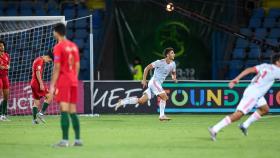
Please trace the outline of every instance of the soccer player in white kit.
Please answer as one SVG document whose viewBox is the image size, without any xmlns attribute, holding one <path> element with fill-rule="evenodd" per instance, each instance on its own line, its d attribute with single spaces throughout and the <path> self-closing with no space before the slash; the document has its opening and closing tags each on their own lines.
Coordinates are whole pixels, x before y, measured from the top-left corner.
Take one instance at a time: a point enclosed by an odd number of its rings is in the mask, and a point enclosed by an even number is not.
<svg viewBox="0 0 280 158">
<path fill-rule="evenodd" d="M 252 79 L 250 84 L 245 90 L 242 98 L 237 107 L 236 111 L 232 115 L 227 116 L 215 125 L 209 128 L 210 135 L 212 140 L 215 141 L 217 133 L 223 128 L 232 123 L 238 120 L 243 116 L 250 112 L 255 106 L 257 109 L 248 119 L 239 126 L 240 129 L 246 137 L 248 133 L 247 128 L 254 122 L 260 119 L 261 117 L 269 112 L 269 107 L 264 97 L 264 96 L 271 87 L 276 79 L 280 79 L 280 54 L 274 54 L 271 58 L 272 64 L 266 64 L 266 63 L 252 67 L 246 69 L 242 72 L 234 79 L 229 83 L 229 87 L 232 88 L 238 83 L 240 79 L 247 75 L 252 73 L 256 73 L 256 76 Z"/>
<path fill-rule="evenodd" d="M 168 97 L 161 85 L 169 74 L 171 73 L 171 76 L 174 81 L 177 82 L 176 75 L 176 65 L 174 61 L 173 62 L 175 55 L 173 48 L 166 48 L 164 51 L 165 58 L 160 60 L 157 60 L 148 65 L 144 70 L 143 77 L 143 79 L 141 83 L 144 89 L 147 85 L 147 83 L 146 79 L 147 75 L 150 70 L 155 69 L 154 72 L 153 76 L 149 82 L 147 88 L 144 92 L 141 98 L 133 97 L 123 99 L 118 102 L 115 108 L 116 111 L 119 107 L 129 104 L 138 104 L 136 103 L 143 104 L 149 100 L 154 97 L 152 96 L 157 96 L 161 99 L 159 103 L 160 113 L 159 120 L 162 121 L 169 120 L 171 119 L 167 117 L 164 112 L 166 104 Z"/>
</svg>

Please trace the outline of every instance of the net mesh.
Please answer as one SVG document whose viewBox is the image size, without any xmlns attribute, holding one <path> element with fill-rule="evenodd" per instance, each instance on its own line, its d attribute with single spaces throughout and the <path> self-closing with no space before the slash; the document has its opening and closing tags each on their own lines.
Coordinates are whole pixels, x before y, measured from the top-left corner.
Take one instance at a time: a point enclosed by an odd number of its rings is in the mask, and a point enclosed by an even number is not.
<svg viewBox="0 0 280 158">
<path fill-rule="evenodd" d="M 14 20 L 10 21 L 6 20 L 0 20 L 0 39 L 3 39 L 6 43 L 6 51 L 10 56 L 10 68 L 9 72 L 10 90 L 10 96 L 8 102 L 8 115 L 28 115 L 32 113 L 32 108 L 33 101 L 31 88 L 29 83 L 30 83 L 32 76 L 32 65 L 35 58 L 41 56 L 45 54 L 52 49 L 56 42 L 52 34 L 52 29 L 53 25 L 60 22 L 64 22 L 62 18 L 47 20 L 28 20 L 22 21 L 19 16 L 19 20 Z M 52 63 L 46 63 L 44 69 L 43 79 L 46 85 L 49 82 L 51 77 Z M 47 111 L 48 114 L 59 114 L 59 108 L 56 103 L 51 103 Z"/>
</svg>

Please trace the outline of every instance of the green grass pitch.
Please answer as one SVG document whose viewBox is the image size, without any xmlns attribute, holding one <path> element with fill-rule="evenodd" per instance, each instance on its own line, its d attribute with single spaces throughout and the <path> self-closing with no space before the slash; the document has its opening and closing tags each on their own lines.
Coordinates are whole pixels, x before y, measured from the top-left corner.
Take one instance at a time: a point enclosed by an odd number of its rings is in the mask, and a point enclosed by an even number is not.
<svg viewBox="0 0 280 158">
<path fill-rule="evenodd" d="M 220 158 L 224 157 L 231 158 L 270 158 L 280 157 L 280 117 L 262 119 L 251 126 L 247 137 L 243 136 L 237 127 L 239 123 L 235 123 L 225 129 L 218 134 L 216 143 L 211 141 L 207 130 L 208 126 L 212 125 L 224 117 L 224 115 L 190 115 L 186 114 L 182 115 L 169 115 L 173 120 L 166 122 L 160 122 L 157 115 L 102 115 L 98 118 L 86 117 L 80 117 L 81 127 L 81 136 L 84 143 L 84 147 L 54 148 L 50 146 L 61 139 L 61 133 L 58 116 L 46 116 L 47 124 L 31 125 L 31 116 L 10 117 L 12 121 L 8 122 L 0 122 L 0 158 L 99 158 L 189 158 Z M 73 132 L 70 126 L 70 139 L 73 143 Z"/>
</svg>

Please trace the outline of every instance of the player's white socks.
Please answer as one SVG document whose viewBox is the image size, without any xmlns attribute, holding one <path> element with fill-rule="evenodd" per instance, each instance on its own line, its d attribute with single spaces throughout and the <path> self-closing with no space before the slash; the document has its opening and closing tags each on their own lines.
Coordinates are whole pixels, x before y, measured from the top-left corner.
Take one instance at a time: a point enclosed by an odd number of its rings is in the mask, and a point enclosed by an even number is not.
<svg viewBox="0 0 280 158">
<path fill-rule="evenodd" d="M 243 123 L 243 127 L 247 128 L 254 122 L 260 119 L 261 117 L 261 115 L 256 111 Z"/>
<path fill-rule="evenodd" d="M 229 116 L 227 116 L 219 122 L 214 126 L 212 128 L 213 131 L 217 133 L 218 132 L 223 128 L 230 124 L 231 124 L 231 120 Z"/>
<path fill-rule="evenodd" d="M 165 101 L 161 99 L 159 104 L 160 110 L 160 117 L 164 116 L 165 115 L 164 110 L 165 112 L 166 101 Z"/>
<path fill-rule="evenodd" d="M 130 98 L 125 98 L 121 100 L 121 104 L 123 105 L 130 104 L 137 104 L 138 102 L 138 98 L 136 97 L 128 97 Z"/>
</svg>

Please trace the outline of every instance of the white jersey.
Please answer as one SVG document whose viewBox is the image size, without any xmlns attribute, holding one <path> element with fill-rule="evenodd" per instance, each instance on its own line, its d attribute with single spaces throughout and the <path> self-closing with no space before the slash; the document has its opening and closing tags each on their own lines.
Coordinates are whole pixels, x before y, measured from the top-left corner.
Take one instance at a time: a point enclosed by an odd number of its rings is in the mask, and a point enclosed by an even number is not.
<svg viewBox="0 0 280 158">
<path fill-rule="evenodd" d="M 173 61 L 168 64 L 167 64 L 165 59 L 161 59 L 163 60 L 157 60 L 152 63 L 151 63 L 155 70 L 154 69 L 154 73 L 153 76 L 151 80 L 155 80 L 159 82 L 161 85 L 163 82 L 166 78 L 171 72 L 176 72 L 176 65 L 174 61 Z"/>
<path fill-rule="evenodd" d="M 260 96 L 258 97 L 265 95 L 267 92 L 271 87 L 276 79 L 280 79 L 280 68 L 273 64 L 262 64 L 255 66 L 255 67 L 257 74 L 252 80 L 251 83 L 248 88 L 251 87 L 249 88 L 257 89 L 260 94 Z"/>
</svg>

